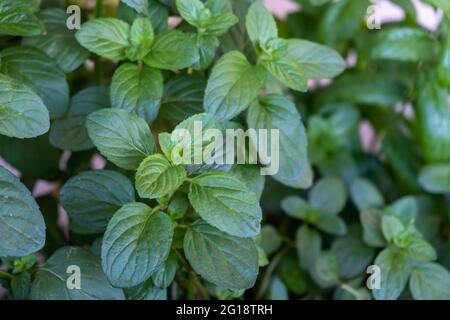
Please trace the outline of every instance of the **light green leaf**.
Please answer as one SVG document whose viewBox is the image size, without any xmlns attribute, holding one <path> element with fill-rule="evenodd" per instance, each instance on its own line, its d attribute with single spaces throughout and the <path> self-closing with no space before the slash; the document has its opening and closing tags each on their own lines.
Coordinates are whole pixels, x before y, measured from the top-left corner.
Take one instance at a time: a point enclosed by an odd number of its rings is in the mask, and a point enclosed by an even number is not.
<svg viewBox="0 0 450 320">
<path fill-rule="evenodd" d="M 279 143 L 279 169 L 273 177 L 280 181 L 297 179 L 307 167 L 307 143 L 305 130 L 298 112 L 294 104 L 281 95 L 274 94 L 270 94 L 262 97 L 249 108 L 247 116 L 247 121 L 249 128 L 259 129 L 278 130 L 279 138 L 276 142 L 271 140 L 271 131 L 268 135 L 267 147 Z M 274 154 L 275 150 L 270 150 L 272 158 L 272 165 L 274 165 L 278 157 Z M 255 140 L 253 145 L 258 145 Z M 272 167 L 270 170 L 277 169 Z"/>
<path fill-rule="evenodd" d="M 32 300 L 122 300 L 125 298 L 122 290 L 114 287 L 109 283 L 101 269 L 101 262 L 99 258 L 88 250 L 77 247 L 63 247 L 54 253 L 46 263 L 36 274 L 31 293 Z M 70 266 L 79 266 L 81 273 L 81 289 L 73 290 L 68 289 L 67 284 L 73 282 L 68 278 L 73 277 L 73 273 L 66 272 Z"/>
<path fill-rule="evenodd" d="M 335 215 L 339 213 L 344 207 L 347 199 L 347 193 L 344 185 L 339 178 L 327 177 L 323 178 L 317 182 L 311 191 L 309 195 L 309 203 L 313 208 L 330 215 Z"/>
<path fill-rule="evenodd" d="M 53 59 L 40 50 L 32 47 L 12 47 L 2 51 L 0 59 L 1 61 L 1 67 L 0 71 L 9 76 L 21 82 L 31 88 L 35 93 L 39 95 L 49 111 L 50 117 L 52 119 L 60 118 L 65 114 L 69 105 L 69 90 L 65 74 L 54 61 Z"/>
<path fill-rule="evenodd" d="M 308 216 L 313 210 L 310 205 L 306 201 L 301 198 L 297 196 L 290 196 L 288 197 L 283 199 L 281 203 L 281 206 L 284 212 L 285 211 L 289 216 L 302 220 L 306 220 Z"/>
<path fill-rule="evenodd" d="M 112 60 L 122 60 L 126 59 L 126 50 L 130 45 L 128 38 L 130 31 L 130 26 L 126 23 L 118 19 L 112 18 L 100 18 L 91 20 L 83 24 L 81 28 L 76 34 L 76 38 L 81 45 L 90 51 L 96 54 Z"/>
<path fill-rule="evenodd" d="M 187 68 L 197 62 L 199 58 L 195 42 L 186 34 L 177 30 L 173 30 L 156 35 L 152 49 L 148 55 L 143 60 L 148 66 L 159 69 L 170 70 Z"/>
<path fill-rule="evenodd" d="M 301 65 L 304 69 L 308 78 L 318 80 L 326 78 L 331 78 L 335 77 L 341 73 L 346 69 L 346 63 L 340 55 L 333 49 L 310 41 L 297 39 L 288 40 L 288 46 L 285 59 L 295 61 Z"/>
<path fill-rule="evenodd" d="M 315 267 L 315 263 L 319 256 L 322 248 L 322 240 L 320 235 L 317 231 L 313 229 L 308 227 L 308 225 L 304 224 L 297 231 L 296 236 L 296 240 L 297 252 L 300 264 L 301 267 L 306 270 L 310 270 Z"/>
<path fill-rule="evenodd" d="M 427 191 L 431 193 L 450 193 L 450 164 L 432 164 L 426 166 L 421 169 L 419 176 L 419 182 L 422 187 Z"/>
<path fill-rule="evenodd" d="M 193 225 L 187 232 L 184 239 L 184 250 L 187 258 L 194 270 L 207 280 L 222 288 L 233 289 L 246 289 L 252 287 L 256 280 L 258 272 L 258 255 L 256 247 L 252 239 L 243 239 L 228 235 L 210 226 L 203 221 L 199 221 Z"/>
<path fill-rule="evenodd" d="M 173 165 L 162 155 L 157 154 L 147 157 L 140 165 L 136 174 L 136 188 L 141 198 L 148 198 L 152 199 L 156 198 L 160 198 L 164 196 L 173 194 L 181 185 L 184 181 L 187 175 L 185 169 L 180 165 Z"/>
<path fill-rule="evenodd" d="M 258 1 L 251 5 L 248 11 L 246 18 L 246 28 L 249 36 L 252 42 L 257 46 L 261 46 L 267 43 L 267 41 L 278 37 L 278 32 L 275 20 L 272 15 L 263 5 Z"/>
<path fill-rule="evenodd" d="M 37 251 L 43 247 L 45 240 L 45 231 L 46 227 L 41 213 L 37 204 L 31 194 L 21 182 L 11 173 L 0 166 L 0 256 L 4 257 L 8 256 L 19 257 L 28 255 Z"/>
<path fill-rule="evenodd" d="M 207 35 L 214 36 L 221 36 L 229 30 L 233 26 L 239 22 L 239 20 L 236 16 L 229 12 L 222 12 L 224 13 L 215 14 L 207 20 L 205 22 L 202 27 Z"/>
<path fill-rule="evenodd" d="M 411 277 L 409 286 L 413 297 L 417 300 L 450 300 L 450 274 L 444 267 L 436 263 L 426 263 L 424 264 L 420 264 L 414 267 Z"/>
<path fill-rule="evenodd" d="M 198 27 L 200 27 L 204 21 L 210 18 L 212 14 L 210 10 L 206 8 L 204 4 L 199 0 L 176 0 L 176 6 L 182 18 L 192 25 Z"/>
<path fill-rule="evenodd" d="M 102 249 L 102 263 L 103 269 L 109 280 L 114 286 L 123 287 L 132 287 L 142 283 L 147 279 L 160 267 L 168 257 L 173 237 L 173 226 L 169 217 L 165 214 L 161 212 L 156 212 L 144 204 L 140 203 L 131 203 L 122 207 L 112 218 L 104 235 Z"/>
<path fill-rule="evenodd" d="M 427 162 L 434 163 L 445 163 L 450 162 L 450 103 L 448 100 L 448 91 L 437 83 L 436 76 L 433 72 L 419 75 L 417 83 L 417 88 L 421 88 L 417 92 L 416 100 L 414 104 L 417 120 L 417 124 L 424 157 Z"/>
<path fill-rule="evenodd" d="M 122 168 L 130 170 L 135 170 L 145 157 L 153 153 L 155 148 L 152 135 L 146 122 L 137 116 L 118 109 L 104 109 L 93 113 L 88 116 L 86 124 L 90 138 L 94 144 L 105 157 L 110 161 Z"/>
<path fill-rule="evenodd" d="M 323 283 L 325 287 L 333 284 L 337 282 L 339 278 L 338 273 L 338 263 L 336 255 L 330 251 L 323 251 L 318 257 L 315 263 L 314 272 L 314 276 L 318 278 Z"/>
<path fill-rule="evenodd" d="M 18 81 L 0 74 L 0 134 L 10 137 L 23 138 L 30 138 L 40 136 L 49 130 L 50 124 L 48 112 L 40 97 L 33 92 L 30 88 Z"/>
<path fill-rule="evenodd" d="M 363 236 L 364 242 L 371 246 L 376 247 L 381 247 L 385 246 L 385 241 L 382 232 L 381 227 L 381 223 L 383 215 L 381 211 L 374 209 L 369 209 L 360 213 L 360 219 L 363 229 Z"/>
<path fill-rule="evenodd" d="M 197 34 L 191 33 L 193 34 L 189 34 L 196 44 L 198 51 L 199 56 L 199 60 L 192 66 L 195 70 L 203 70 L 209 67 L 213 61 L 216 55 L 216 51 L 220 44 L 219 40 L 214 36 L 201 34 Z"/>
<path fill-rule="evenodd" d="M 71 72 L 78 68 L 87 58 L 89 56 L 89 52 L 79 44 L 75 38 L 75 33 L 67 28 L 66 22 L 67 20 L 67 14 L 64 10 L 57 8 L 51 8 L 49 9 L 45 9 L 40 12 L 40 16 L 45 24 L 46 30 L 45 35 L 23 38 L 22 43 L 23 45 L 35 47 L 43 51 L 49 56 L 53 58 L 64 72 Z"/>
<path fill-rule="evenodd" d="M 270 56 L 267 58 L 261 59 L 259 63 L 262 66 L 284 85 L 290 89 L 302 92 L 306 92 L 308 88 L 308 76 L 306 67 L 299 62 L 297 57 L 290 56 L 287 49 L 288 43 L 286 40 L 278 40 L 278 42 L 284 42 L 284 49 L 277 52 L 279 50 L 274 50 L 276 56 Z M 273 49 L 269 49 L 271 52 Z"/>
<path fill-rule="evenodd" d="M 396 218 L 396 217 L 388 215 L 384 215 L 382 218 L 381 224 L 382 230 L 384 237 L 388 242 L 392 242 L 394 238 L 398 237 L 404 230 L 405 228 L 401 222 L 401 221 Z"/>
<path fill-rule="evenodd" d="M 252 101 L 256 99 L 265 82 L 265 73 L 263 69 L 257 66 L 252 66 L 241 52 L 233 51 L 222 56 L 220 60 L 215 65 L 209 79 L 205 94 L 204 107 L 205 111 L 213 114 L 221 121 L 232 119 L 246 109 Z"/>
<path fill-rule="evenodd" d="M 329 233 L 340 236 L 346 234 L 347 230 L 347 229 L 345 221 L 341 218 L 335 215 L 323 214 L 325 213 L 319 213 L 316 218 L 313 219 L 312 223 L 322 230 Z"/>
<path fill-rule="evenodd" d="M 262 215 L 258 200 L 255 194 L 249 190 L 245 184 L 237 179 L 231 174 L 217 171 L 205 173 L 192 179 L 189 192 L 189 199 L 196 212 L 208 223 L 222 231 L 234 236 L 246 238 L 256 236 L 260 231 L 260 226 Z"/>
<path fill-rule="evenodd" d="M 145 14 L 149 5 L 148 2 L 148 0 L 119 0 L 135 10 L 139 13 L 143 13 Z"/>
<path fill-rule="evenodd" d="M 374 59 L 389 59 L 403 61 L 412 61 L 414 62 L 428 60 L 432 60 L 437 54 L 437 44 L 436 40 L 422 29 L 409 27 L 398 27 L 396 28 L 382 30 L 378 33 L 371 50 L 371 57 Z"/>
<path fill-rule="evenodd" d="M 287 289 L 283 282 L 276 276 L 272 279 L 270 286 L 269 292 L 270 292 L 269 296 L 269 300 L 288 300 L 289 298 L 288 290 Z"/>
<path fill-rule="evenodd" d="M 163 93 L 163 77 L 160 71 L 146 66 L 140 66 L 129 63 L 121 65 L 114 74 L 111 85 L 111 97 L 112 107 L 125 110 L 125 111 L 136 114 L 146 120 L 147 123 L 152 123 L 158 115 L 161 100 Z"/>
<path fill-rule="evenodd" d="M 109 88 L 104 86 L 98 86 L 96 87 L 92 87 L 82 90 L 73 96 L 71 100 L 69 109 L 67 113 L 63 118 L 55 120 L 52 124 L 50 132 L 50 141 L 52 145 L 62 150 L 77 151 L 81 151 L 90 149 L 94 147 L 88 135 L 86 127 L 86 119 L 89 114 L 96 111 L 110 106 L 109 92 Z"/>
<path fill-rule="evenodd" d="M 405 255 L 390 248 L 386 248 L 376 257 L 375 264 L 381 269 L 381 285 L 380 289 L 373 289 L 372 294 L 376 300 L 394 300 L 398 298 L 404 289 L 406 285 L 411 272 L 410 266 Z"/>
<path fill-rule="evenodd" d="M 97 170 L 84 172 L 68 180 L 61 190 L 60 197 L 61 204 L 67 212 L 71 221 L 70 227 L 75 232 L 81 234 L 97 234 L 105 231 L 108 223 L 117 210 L 126 204 L 135 201 L 134 187 L 128 178 L 117 172 L 108 170 Z"/>
<path fill-rule="evenodd" d="M 129 38 L 130 46 L 126 51 L 127 56 L 130 60 L 134 61 L 138 60 L 142 60 L 151 50 L 154 38 L 154 32 L 151 21 L 149 19 L 142 17 L 138 17 L 133 23 L 131 27 Z"/>
<path fill-rule="evenodd" d="M 374 184 L 369 180 L 362 178 L 358 178 L 353 180 L 350 186 L 350 191 L 351 197 L 355 205 L 358 209 L 361 212 L 371 208 L 381 208 L 384 204 L 384 200 L 383 196 Z"/>
<path fill-rule="evenodd" d="M 0 35 L 23 36 L 30 36 L 43 34 L 45 31 L 45 26 L 33 13 L 34 9 L 31 5 L 27 6 L 22 4 L 19 4 L 15 1 L 3 1 L 0 5 Z"/>
</svg>

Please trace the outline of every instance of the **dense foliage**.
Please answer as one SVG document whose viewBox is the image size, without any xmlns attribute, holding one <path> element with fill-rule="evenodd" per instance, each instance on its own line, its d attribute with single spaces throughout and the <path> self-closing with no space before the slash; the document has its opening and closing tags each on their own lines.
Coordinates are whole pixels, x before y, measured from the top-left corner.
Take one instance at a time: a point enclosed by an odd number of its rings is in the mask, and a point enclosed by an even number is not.
<svg viewBox="0 0 450 320">
<path fill-rule="evenodd" d="M 370 31 L 365 22 L 370 0 L 297 0 L 302 9 L 277 22 L 259 0 L 146 0 L 96 1 L 96 7 L 85 6 L 84 1 L 34 0 L 0 0 L 0 156 L 20 173 L 20 179 L 0 166 L 0 282 L 10 299 L 265 299 L 450 299 L 450 215 L 448 195 L 450 191 L 450 8 L 447 0 L 426 1 L 446 13 L 438 29 L 432 33 L 417 24 L 415 8 L 409 0 L 392 0 L 404 9 L 405 19 Z M 175 131 L 181 128 L 195 135 L 194 122 L 202 121 L 203 129 L 279 129 L 279 170 L 274 176 L 262 176 L 259 169 L 267 163 L 224 165 L 209 163 L 182 165 L 174 159 L 178 142 L 190 149 L 198 144 L 207 149 L 210 140 L 185 141 Z M 68 29 L 66 6 L 80 4 L 83 23 L 80 30 Z M 368 266 L 379 266 L 382 286 L 369 289 L 366 284 Z M 53 182 L 53 192 L 42 196 L 31 192 L 41 180 Z M 81 289 L 69 287 L 75 265 L 81 273 Z M 107 161 L 104 170 L 92 170 L 99 153 Z M 69 217 L 68 231 L 60 222 L 62 207 Z M 362 125 L 370 131 L 363 144 L 358 133 Z"/>
</svg>

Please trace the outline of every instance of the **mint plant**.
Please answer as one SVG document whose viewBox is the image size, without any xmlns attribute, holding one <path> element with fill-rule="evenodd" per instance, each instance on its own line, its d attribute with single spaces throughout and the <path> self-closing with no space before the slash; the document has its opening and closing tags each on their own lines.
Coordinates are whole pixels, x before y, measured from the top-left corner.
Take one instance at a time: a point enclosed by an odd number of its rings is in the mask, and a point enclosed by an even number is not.
<svg viewBox="0 0 450 320">
<path fill-rule="evenodd" d="M 69 0 L 1 0 L 0 7 L 0 284 L 7 299 L 63 300 L 268 299 L 450 299 L 450 236 L 449 229 L 450 157 L 450 8 L 445 0 L 424 1 L 445 14 L 435 32 L 418 25 L 415 8 L 410 1 L 392 1 L 405 11 L 404 20 L 382 24 L 381 29 L 369 29 L 368 0 L 297 0 L 302 9 L 278 21 L 259 0 L 144 0 L 96 1 L 95 7 Z M 67 5 L 80 5 L 82 25 L 78 31 L 68 27 Z M 42 180 L 50 184 L 50 192 L 42 192 Z M 360 138 L 362 126 L 372 131 Z"/>
</svg>

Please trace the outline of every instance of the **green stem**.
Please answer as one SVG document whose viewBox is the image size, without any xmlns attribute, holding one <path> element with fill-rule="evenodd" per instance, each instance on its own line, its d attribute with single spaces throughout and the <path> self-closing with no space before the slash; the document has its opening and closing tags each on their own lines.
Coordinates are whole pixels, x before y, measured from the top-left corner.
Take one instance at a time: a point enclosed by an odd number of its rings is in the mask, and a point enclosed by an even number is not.
<svg viewBox="0 0 450 320">
<path fill-rule="evenodd" d="M 103 84 L 104 67 L 103 64 L 102 59 L 100 56 L 96 55 L 94 58 L 95 66 L 95 73 L 96 83 L 99 85 Z M 95 17 L 97 18 L 101 18 L 103 13 L 103 0 L 96 0 L 95 13 Z"/>
<path fill-rule="evenodd" d="M 10 280 L 14 277 L 12 275 L 6 272 L 0 271 L 0 279 L 3 279 Z"/>
<path fill-rule="evenodd" d="M 348 292 L 353 295 L 356 299 L 357 300 L 362 300 L 362 298 L 358 291 L 354 289 L 354 288 L 349 285 L 345 283 L 340 283 L 340 287 L 344 290 Z"/>
<path fill-rule="evenodd" d="M 176 250 L 174 250 L 177 256 L 180 260 L 183 265 L 183 266 L 190 274 L 190 279 L 191 281 L 195 286 L 199 292 L 203 299 L 207 300 L 211 299 L 207 291 L 201 282 L 198 278 L 196 274 L 189 265 L 188 263 L 182 255 Z"/>
<path fill-rule="evenodd" d="M 256 296 L 256 300 L 258 300 L 262 299 L 264 295 L 268 288 L 271 277 L 272 274 L 285 254 L 288 252 L 291 247 L 289 244 L 276 254 L 270 263 L 266 270 L 262 279 L 262 281 Z"/>
</svg>

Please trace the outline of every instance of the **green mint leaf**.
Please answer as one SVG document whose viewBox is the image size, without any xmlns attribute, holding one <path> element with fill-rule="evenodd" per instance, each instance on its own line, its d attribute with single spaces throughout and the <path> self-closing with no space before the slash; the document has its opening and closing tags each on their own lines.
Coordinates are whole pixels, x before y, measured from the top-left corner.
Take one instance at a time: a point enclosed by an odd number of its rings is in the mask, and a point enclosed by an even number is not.
<svg viewBox="0 0 450 320">
<path fill-rule="evenodd" d="M 426 32 L 418 28 L 406 27 L 399 27 L 380 31 L 379 32 L 371 50 L 371 57 L 374 59 L 390 59 L 402 61 L 410 61 L 414 62 L 434 59 L 437 54 L 437 43 L 433 37 Z"/>
<path fill-rule="evenodd" d="M 139 285 L 150 277 L 164 262 L 168 258 L 173 236 L 173 226 L 169 217 L 165 214 L 161 212 L 155 212 L 149 207 L 141 203 L 131 203 L 122 207 L 112 218 L 104 235 L 102 249 L 102 266 L 110 282 L 115 286 L 128 288 Z"/>
<path fill-rule="evenodd" d="M 132 8 L 139 13 L 145 14 L 147 11 L 149 5 L 148 0 L 119 0 Z"/>
<path fill-rule="evenodd" d="M 76 34 L 76 38 L 81 45 L 93 53 L 112 60 L 122 60 L 126 59 L 126 51 L 130 44 L 128 39 L 130 32 L 130 26 L 126 23 L 118 19 L 112 18 L 100 18 L 98 19 L 91 20 L 83 24 L 81 28 Z"/>
<path fill-rule="evenodd" d="M 167 291 L 165 288 L 161 288 L 154 285 L 153 281 L 150 277 L 150 279 L 139 285 L 132 288 L 129 288 L 124 290 L 128 300 L 167 300 Z"/>
<path fill-rule="evenodd" d="M 147 123 L 142 119 L 137 116 L 118 109 L 104 109 L 93 113 L 88 116 L 86 124 L 89 136 L 94 144 L 105 157 L 119 167 L 130 170 L 135 170 L 145 157 L 153 153 L 155 148 L 153 138 Z"/>
<path fill-rule="evenodd" d="M 380 289 L 373 289 L 372 294 L 376 300 L 396 300 L 400 295 L 406 286 L 408 280 L 411 273 L 411 269 L 406 256 L 400 252 L 395 251 L 390 248 L 386 248 L 376 257 L 375 263 L 381 270 L 382 274 L 381 279 L 381 285 Z"/>
<path fill-rule="evenodd" d="M 31 88 L 35 93 L 39 95 L 49 111 L 50 117 L 52 119 L 60 118 L 65 114 L 69 105 L 69 89 L 65 74 L 54 61 L 53 59 L 40 50 L 30 47 L 12 47 L 2 51 L 0 59 L 1 61 L 0 71 L 9 76 L 16 79 Z"/>
<path fill-rule="evenodd" d="M 257 236 L 257 239 L 259 239 L 259 244 L 264 251 L 267 255 L 270 255 L 274 253 L 281 247 L 282 243 L 282 242 L 279 235 L 277 230 L 271 225 L 265 225 L 261 230 L 261 232 L 259 236 Z"/>
<path fill-rule="evenodd" d="M 0 34 L 4 35 L 19 36 L 30 36 L 43 34 L 45 31 L 45 26 L 33 13 L 33 4 L 27 3 L 17 3 L 17 1 L 4 1 L 0 6 Z"/>
<path fill-rule="evenodd" d="M 111 85 L 111 100 L 113 108 L 121 109 L 131 113 L 135 113 L 142 118 L 148 123 L 153 123 L 158 114 L 163 93 L 163 77 L 160 71 L 146 66 L 140 66 L 129 63 L 121 65 L 114 74 Z"/>
<path fill-rule="evenodd" d="M 150 20 L 146 18 L 141 17 L 134 20 L 134 21 L 131 27 L 129 38 L 130 46 L 126 51 L 127 56 L 131 61 L 141 60 L 151 51 L 154 38 L 154 32 L 152 24 Z"/>
<path fill-rule="evenodd" d="M 62 150 L 77 151 L 82 151 L 90 149 L 94 147 L 88 135 L 86 127 L 86 119 L 89 114 L 106 107 L 110 107 L 109 88 L 104 86 L 95 86 L 80 91 L 71 98 L 69 109 L 64 117 L 53 121 L 50 133 L 50 141 L 52 145 Z"/>
<path fill-rule="evenodd" d="M 309 202 L 311 206 L 315 209 L 325 213 L 329 215 L 335 215 L 339 213 L 344 207 L 347 199 L 347 193 L 344 185 L 339 178 L 324 178 L 317 182 L 311 191 L 309 195 Z"/>
<path fill-rule="evenodd" d="M 64 10 L 56 8 L 51 8 L 40 11 L 40 16 L 46 27 L 46 33 L 43 35 L 23 38 L 22 45 L 35 47 L 43 51 L 49 56 L 55 59 L 60 68 L 66 73 L 71 72 L 78 68 L 86 60 L 89 55 L 89 52 L 79 44 L 75 38 L 75 33 L 67 28 L 66 24 L 67 16 L 66 12 Z"/>
<path fill-rule="evenodd" d="M 364 242 L 373 247 L 384 247 L 386 243 L 383 235 L 381 227 L 383 212 L 376 209 L 368 209 L 360 213 L 360 219 L 363 229 L 363 238 Z"/>
<path fill-rule="evenodd" d="M 297 196 L 290 196 L 282 200 L 281 205 L 283 211 L 287 213 L 290 217 L 296 218 L 301 220 L 305 220 L 309 218 L 307 217 L 312 214 L 314 211 L 312 207 L 304 200 L 301 198 Z"/>
<path fill-rule="evenodd" d="M 338 275 L 342 278 L 351 278 L 365 273 L 366 269 L 372 262 L 375 254 L 374 250 L 363 242 L 361 235 L 362 235 L 361 228 L 356 224 L 350 226 L 347 235 L 335 239 L 332 244 L 331 250 L 336 256 L 338 263 Z"/>
<path fill-rule="evenodd" d="M 412 272 L 409 286 L 413 297 L 417 300 L 450 300 L 450 275 L 447 269 L 436 263 L 426 263 L 424 264 L 420 264 L 414 267 Z"/>
<path fill-rule="evenodd" d="M 40 97 L 36 94 L 27 86 L 16 80 L 0 74 L 0 134 L 11 137 L 22 138 L 30 138 L 42 135 L 49 130 L 50 124 L 49 115 L 47 110 Z"/>
<path fill-rule="evenodd" d="M 176 76 L 167 81 L 164 88 L 164 95 L 161 104 L 160 113 L 162 117 L 172 123 L 177 124 L 196 114 L 203 112 L 203 99 L 206 86 L 206 80 L 199 76 L 194 75 L 190 76 L 186 75 L 179 75 L 181 76 Z"/>
<path fill-rule="evenodd" d="M 269 129 L 267 146 L 271 146 L 272 143 L 279 143 L 279 169 L 273 177 L 282 182 L 286 179 L 287 180 L 297 179 L 307 167 L 307 143 L 305 130 L 298 112 L 294 104 L 283 96 L 276 94 L 271 94 L 259 98 L 258 102 L 253 103 L 249 109 L 247 115 L 247 123 L 250 128 L 259 129 Z M 279 140 L 272 142 L 270 129 L 279 130 Z M 273 156 L 274 150 L 270 150 Z"/>
<path fill-rule="evenodd" d="M 446 193 L 450 192 L 450 164 L 432 164 L 426 166 L 421 169 L 419 176 L 419 183 L 427 192 L 434 193 Z"/>
<path fill-rule="evenodd" d="M 134 189 L 132 183 L 124 176 L 118 172 L 107 170 L 97 170 L 84 172 L 68 180 L 61 190 L 61 203 L 68 214 L 71 222 L 70 226 L 72 230 L 80 234 L 97 234 L 105 231 L 109 221 L 117 210 L 126 204 L 135 201 Z"/>
<path fill-rule="evenodd" d="M 241 181 L 242 181 L 247 185 L 248 189 L 254 193 L 258 199 L 260 199 L 264 189 L 265 181 L 265 177 L 261 175 L 259 167 L 251 165 L 235 165 L 230 172 L 232 174 Z"/>
<path fill-rule="evenodd" d="M 337 283 L 339 278 L 338 273 L 338 261 L 336 256 L 333 252 L 329 251 L 322 251 L 318 257 L 315 263 L 314 270 L 314 275 L 320 282 L 323 287 L 327 287 Z"/>
<path fill-rule="evenodd" d="M 196 212 L 208 223 L 222 231 L 234 236 L 243 238 L 252 237 L 259 233 L 262 216 L 261 210 L 256 195 L 250 191 L 244 183 L 237 179 L 231 174 L 223 172 L 208 172 L 194 178 L 190 186 L 189 193 L 189 199 Z"/>
<path fill-rule="evenodd" d="M 0 221 L 0 256 L 11 256 L 15 257 L 26 256 L 39 250 L 43 247 L 45 240 L 45 231 L 46 227 L 41 213 L 37 204 L 31 194 L 21 182 L 11 173 L 2 167 L 0 167 L 0 184 L 2 187 L 0 190 Z"/>
<path fill-rule="evenodd" d="M 136 174 L 136 188 L 141 198 L 149 198 L 151 199 L 164 197 L 164 196 L 173 194 L 181 185 L 184 181 L 186 177 L 186 172 L 182 165 L 173 165 L 162 155 L 156 154 L 148 157 L 140 164 Z"/>
<path fill-rule="evenodd" d="M 255 46 L 262 46 L 266 44 L 270 40 L 278 37 L 278 32 L 275 20 L 270 12 L 258 1 L 251 5 L 248 11 L 246 18 L 246 28 L 249 36 L 251 40 Z"/>
<path fill-rule="evenodd" d="M 155 37 L 152 49 L 148 55 L 143 59 L 144 63 L 151 67 L 159 69 L 170 70 L 183 69 L 189 67 L 198 61 L 199 57 L 195 43 L 187 34 L 177 30 L 173 30 L 159 34 Z"/>
<path fill-rule="evenodd" d="M 391 242 L 402 233 L 405 229 L 405 228 L 400 220 L 393 216 L 386 215 L 382 217 L 381 225 L 384 238 L 389 242 Z"/>
<path fill-rule="evenodd" d="M 364 211 L 371 208 L 379 208 L 384 205 L 384 201 L 383 196 L 373 183 L 369 180 L 363 178 L 359 178 L 352 181 L 350 187 L 350 191 L 351 197 L 356 206 L 360 212 Z"/>
<path fill-rule="evenodd" d="M 93 254 L 88 250 L 77 247 L 62 247 L 54 253 L 42 268 L 37 272 L 32 286 L 31 297 L 34 300 L 122 300 L 125 298 L 122 290 L 114 287 L 109 283 L 102 270 L 100 258 Z M 72 274 L 67 272 L 69 266 L 79 266 L 81 274 L 81 289 L 77 290 L 70 290 L 67 285 Z"/>
<path fill-rule="evenodd" d="M 244 55 L 237 51 L 233 51 L 224 55 L 216 64 L 209 79 L 205 94 L 204 107 L 205 111 L 215 115 L 219 120 L 223 121 L 232 119 L 243 111 L 256 99 L 264 85 L 265 79 L 265 71 L 260 67 L 256 66 L 252 66 Z"/>
<path fill-rule="evenodd" d="M 216 37 L 211 35 L 201 34 L 189 34 L 196 44 L 198 50 L 199 60 L 191 66 L 196 70 L 203 70 L 209 67 L 213 61 L 220 43 Z"/>
<path fill-rule="evenodd" d="M 202 22 L 207 19 L 211 18 L 211 11 L 205 7 L 205 5 L 199 0 L 176 0 L 176 6 L 182 18 L 192 25 L 197 27 L 201 27 Z"/>
<path fill-rule="evenodd" d="M 320 254 L 322 247 L 322 240 L 320 234 L 315 230 L 311 228 L 304 224 L 297 230 L 296 237 L 297 252 L 299 260 L 300 265 L 303 269 L 308 270 L 312 270 L 315 266 L 316 261 Z"/>
<path fill-rule="evenodd" d="M 332 78 L 342 73 L 346 68 L 346 63 L 340 55 L 334 49 L 312 42 L 305 40 L 293 39 L 288 41 L 288 46 L 285 59 L 295 61 L 301 65 L 304 69 L 308 78 L 317 80 L 327 78 Z"/>
<path fill-rule="evenodd" d="M 187 258 L 194 270 L 207 280 L 222 288 L 233 289 L 246 289 L 252 287 L 255 283 L 258 272 L 258 255 L 256 247 L 252 239 L 243 239 L 228 235 L 202 221 L 198 221 L 187 232 L 184 239 L 184 250 Z"/>
<path fill-rule="evenodd" d="M 417 84 L 420 89 L 417 93 L 417 97 L 414 104 L 419 130 L 419 135 L 425 159 L 429 162 L 448 162 L 450 159 L 450 104 L 448 100 L 448 91 L 437 83 L 434 73 L 426 73 L 419 76 Z"/>
<path fill-rule="evenodd" d="M 157 287 L 162 288 L 168 288 L 171 284 L 174 279 L 179 266 L 178 265 L 178 261 L 176 255 L 171 253 L 161 268 L 156 271 L 152 276 L 153 282 Z"/>
</svg>

